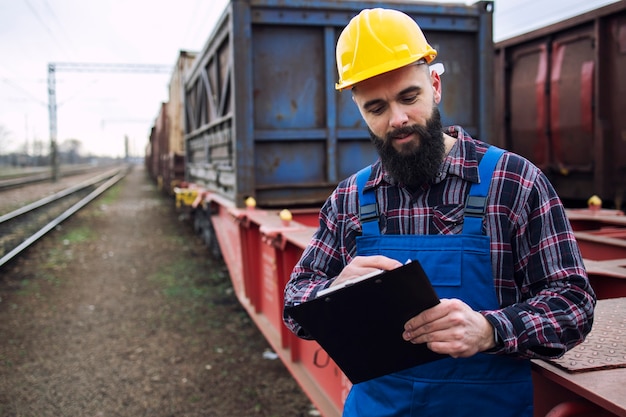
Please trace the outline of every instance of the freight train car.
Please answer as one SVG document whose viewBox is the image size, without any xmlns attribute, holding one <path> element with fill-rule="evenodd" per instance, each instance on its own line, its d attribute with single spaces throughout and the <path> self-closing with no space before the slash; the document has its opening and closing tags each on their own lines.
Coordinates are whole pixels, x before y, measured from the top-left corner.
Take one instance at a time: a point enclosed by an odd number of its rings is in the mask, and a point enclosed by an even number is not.
<svg viewBox="0 0 626 417">
<path fill-rule="evenodd" d="M 352 102 L 350 92 L 337 93 L 333 88 L 336 81 L 335 46 L 340 31 L 358 10 L 368 7 L 398 7 L 417 19 L 446 67 L 444 94 L 454 95 L 454 100 L 445 100 L 441 110 L 443 123 L 453 122 L 464 126 L 473 136 L 489 141 L 492 127 L 491 106 L 492 59 L 491 2 L 479 2 L 476 6 L 423 4 L 413 2 L 291 1 L 281 2 L 253 0 L 231 2 L 204 49 L 198 56 L 186 84 L 185 103 L 187 179 L 231 201 L 238 207 L 243 207 L 246 197 L 253 197 L 260 207 L 319 206 L 338 182 L 374 160 L 376 156 L 360 114 Z"/>
<path fill-rule="evenodd" d="M 626 119 L 623 115 L 626 103 L 626 1 L 622 1 L 496 44 L 496 117 L 499 130 L 497 144 L 529 158 L 546 173 L 563 199 L 572 203 L 584 201 L 592 195 L 597 194 L 618 208 L 622 205 L 626 188 Z"/>
<path fill-rule="evenodd" d="M 184 81 L 195 59 L 195 53 L 188 51 L 180 51 L 170 79 L 168 101 L 161 104 L 154 125 L 151 130 L 147 148 L 145 162 L 146 168 L 150 175 L 158 181 L 159 187 L 167 193 L 173 193 L 173 188 L 183 181 L 185 173 L 184 154 L 183 101 Z"/>
<path fill-rule="evenodd" d="M 191 203 L 195 227 L 214 252 L 221 252 L 228 267 L 237 296 L 289 370 L 325 417 L 338 416 L 350 383 L 316 343 L 296 339 L 282 324 L 282 291 L 290 271 L 312 234 L 320 207 L 339 181 L 374 161 L 377 156 L 364 123 L 348 91 L 339 93 L 333 88 L 337 78 L 335 51 L 337 38 L 349 20 L 363 8 L 382 7 L 399 8 L 417 20 L 445 66 L 444 93 L 456 96 L 445 101 L 441 109 L 442 122 L 460 124 L 475 137 L 490 141 L 492 132 L 492 2 L 482 1 L 474 5 L 421 3 L 409 1 L 307 1 L 235 0 L 230 2 L 205 46 L 198 55 L 185 85 L 186 171 L 187 188 L 178 190 L 178 204 Z"/>
<path fill-rule="evenodd" d="M 352 16 L 365 7 L 397 7 L 415 18 L 440 54 L 438 61 L 444 63 L 443 94 L 454 95 L 454 100 L 444 100 L 441 110 L 444 123 L 460 123 L 474 136 L 493 143 L 493 85 L 492 2 L 483 1 L 471 6 L 400 2 L 349 2 L 290 0 L 232 0 L 203 49 L 199 52 L 184 84 L 186 183 L 176 189 L 176 205 L 191 212 L 196 230 L 200 232 L 214 255 L 223 255 L 237 298 L 296 380 L 324 417 L 338 417 L 351 383 L 317 343 L 296 338 L 282 323 L 282 292 L 291 271 L 314 232 L 320 207 L 338 181 L 375 160 L 376 155 L 363 122 L 347 91 L 339 94 L 333 87 L 336 77 L 334 50 L 337 37 Z M 596 347 L 607 339 L 603 333 L 590 339 L 593 366 L 575 356 L 563 359 L 586 364 L 570 374 L 567 362 L 551 363 L 539 361 L 533 364 L 536 395 L 536 416 L 562 416 L 587 415 L 626 416 L 626 400 L 621 390 L 626 381 L 626 355 L 610 343 L 612 368 L 595 366 L 598 358 L 606 359 L 606 352 Z M 607 313 L 598 321 L 602 325 L 625 325 L 626 268 L 618 260 L 626 257 L 625 244 L 608 258 L 604 249 L 601 256 L 591 257 L 594 286 L 602 287 L 602 297 L 615 301 L 600 307 Z M 618 241 L 626 234 L 618 212 L 608 211 L 613 222 L 609 229 L 601 220 L 606 212 L 578 212 L 577 233 L 601 237 L 607 232 Z M 585 248 L 585 259 L 593 253 Z"/>
<path fill-rule="evenodd" d="M 150 132 L 145 158 L 145 166 L 150 176 L 158 181 L 159 184 L 162 184 L 162 167 L 161 160 L 165 158 L 169 153 L 166 148 L 168 134 L 167 117 L 167 102 L 163 102 L 160 106 L 158 113 Z"/>
</svg>

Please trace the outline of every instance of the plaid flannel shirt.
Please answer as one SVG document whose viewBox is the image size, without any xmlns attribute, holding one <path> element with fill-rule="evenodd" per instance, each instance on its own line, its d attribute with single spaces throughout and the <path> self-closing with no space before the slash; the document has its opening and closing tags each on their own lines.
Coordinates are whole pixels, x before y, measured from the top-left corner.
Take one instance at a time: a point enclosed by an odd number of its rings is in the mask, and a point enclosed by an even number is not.
<svg viewBox="0 0 626 417">
<path fill-rule="evenodd" d="M 580 252 L 563 206 L 551 184 L 540 170 L 522 157 L 507 151 L 498 163 L 492 180 L 483 228 L 491 239 L 492 267 L 496 292 L 501 309 L 481 312 L 494 326 L 505 344 L 498 353 L 507 353 L 529 358 L 543 358 L 558 357 L 583 340 L 591 329 L 596 298 L 590 286 Z M 462 231 L 464 202 L 470 186 L 478 181 L 479 155 L 484 154 L 488 145 L 473 139 L 457 126 L 451 126 L 446 132 L 458 140 L 443 162 L 435 181 L 413 191 L 397 183 L 385 172 L 379 160 L 375 163 L 365 189 L 375 187 L 382 234 L 457 234 Z M 322 207 L 319 217 L 319 227 L 295 268 L 285 289 L 285 305 L 297 304 L 315 296 L 320 289 L 328 286 L 356 254 L 356 239 L 361 233 L 358 211 L 358 193 L 354 174 L 340 183 Z M 292 318 L 285 314 L 284 321 L 288 328 L 300 337 L 309 337 Z"/>
</svg>

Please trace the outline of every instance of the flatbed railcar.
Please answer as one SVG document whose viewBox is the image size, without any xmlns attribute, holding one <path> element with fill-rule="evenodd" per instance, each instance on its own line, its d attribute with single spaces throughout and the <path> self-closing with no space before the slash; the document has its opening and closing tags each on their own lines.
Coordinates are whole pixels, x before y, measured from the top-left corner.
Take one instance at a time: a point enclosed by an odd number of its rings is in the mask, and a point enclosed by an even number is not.
<svg viewBox="0 0 626 417">
<path fill-rule="evenodd" d="M 376 159 L 366 128 L 348 92 L 337 93 L 333 87 L 336 77 L 334 50 L 337 37 L 350 18 L 366 7 L 395 7 L 417 19 L 445 65 L 442 116 L 444 124 L 458 123 L 479 139 L 494 143 L 493 83 L 492 2 L 484 0 L 473 5 L 403 2 L 272 0 L 234 0 L 229 3 L 206 44 L 196 56 L 184 83 L 184 120 L 185 182 L 175 187 L 176 205 L 189 214 L 213 255 L 224 257 L 235 292 L 240 302 L 298 383 L 324 417 L 338 417 L 351 383 L 316 342 L 298 339 L 282 324 L 282 296 L 289 274 L 316 229 L 320 206 L 338 182 Z M 557 417 L 580 415 L 626 416 L 626 401 L 621 389 L 626 383 L 626 355 L 613 361 L 614 369 L 579 365 L 576 373 L 566 370 L 568 363 L 533 362 L 536 397 L 535 415 Z M 626 251 L 614 242 L 597 251 L 582 247 L 595 287 L 602 288 L 601 296 L 618 304 L 601 304 L 611 318 L 623 324 L 626 316 L 622 308 L 626 302 L 626 268 L 617 260 L 626 258 Z M 620 212 L 613 210 L 577 211 L 576 233 L 605 237 L 609 233 L 619 242 Z M 603 349 L 595 349 L 594 358 L 607 356 Z M 610 248 L 619 248 L 607 259 L 603 254 Z M 608 231 L 604 218 L 614 221 Z"/>
<path fill-rule="evenodd" d="M 352 17 L 364 8 L 394 7 L 402 10 L 417 20 L 445 66 L 444 93 L 451 95 L 441 108 L 443 124 L 458 123 L 475 137 L 490 141 L 492 132 L 492 96 L 488 93 L 492 79 L 492 1 L 483 1 L 475 5 L 420 3 L 409 1 L 300 1 L 236 0 L 230 2 L 202 51 L 198 55 L 185 84 L 185 111 L 186 179 L 191 185 L 178 193 L 180 202 L 185 200 L 192 203 L 194 224 L 214 253 L 216 242 L 229 269 L 236 295 L 289 370 L 325 417 L 338 416 L 351 384 L 316 343 L 296 339 L 282 324 L 282 292 L 290 271 L 313 232 L 321 205 L 339 181 L 375 160 L 377 156 L 364 123 L 348 91 L 337 93 L 334 88 L 337 77 L 335 50 L 337 38 Z M 293 220 L 280 219 L 279 213 L 287 208 Z"/>
</svg>

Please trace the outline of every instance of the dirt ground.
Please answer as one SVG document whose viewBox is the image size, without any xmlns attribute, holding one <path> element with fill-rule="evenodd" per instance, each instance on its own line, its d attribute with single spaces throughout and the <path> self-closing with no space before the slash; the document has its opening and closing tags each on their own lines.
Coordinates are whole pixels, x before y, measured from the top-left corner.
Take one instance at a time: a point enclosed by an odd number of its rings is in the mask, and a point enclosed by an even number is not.
<svg viewBox="0 0 626 417">
<path fill-rule="evenodd" d="M 319 415 L 279 359 L 274 359 L 270 347 L 238 302 L 232 291 L 227 271 L 222 262 L 211 260 L 204 245 L 193 233 L 189 224 L 179 220 L 172 201 L 157 191 L 141 168 L 136 168 L 125 180 L 27 251 L 21 259 L 0 269 L 0 417 L 86 416 L 93 417 L 126 416 L 175 417 L 184 416 L 237 416 L 290 417 Z"/>
</svg>

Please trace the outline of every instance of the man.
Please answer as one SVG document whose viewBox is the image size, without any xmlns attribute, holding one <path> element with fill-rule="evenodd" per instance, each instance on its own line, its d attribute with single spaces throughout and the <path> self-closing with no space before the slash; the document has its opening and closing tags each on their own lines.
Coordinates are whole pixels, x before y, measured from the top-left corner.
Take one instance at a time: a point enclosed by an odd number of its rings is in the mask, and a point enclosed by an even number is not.
<svg viewBox="0 0 626 417">
<path fill-rule="evenodd" d="M 443 131 L 437 106 L 441 102 L 442 84 L 439 74 L 428 67 L 438 53 L 429 45 L 414 20 L 399 11 L 369 8 L 352 19 L 339 38 L 337 46 L 338 89 L 351 88 L 354 101 L 366 123 L 380 158 L 375 164 L 341 182 L 320 210 L 320 226 L 294 269 L 285 291 L 285 307 L 313 298 L 319 290 L 377 269 L 392 270 L 410 258 L 420 260 L 442 302 L 406 322 L 402 337 L 409 343 L 425 343 L 431 350 L 451 357 L 354 385 L 344 405 L 344 416 L 532 416 L 532 384 L 529 358 L 556 358 L 584 340 L 591 328 L 595 299 L 584 268 L 582 258 L 559 198 L 542 172 L 522 157 L 470 138 L 458 125 Z M 310 337 L 294 320 L 285 313 L 285 324 L 300 337 Z M 360 207 L 375 203 L 375 218 L 360 218 Z"/>
</svg>

